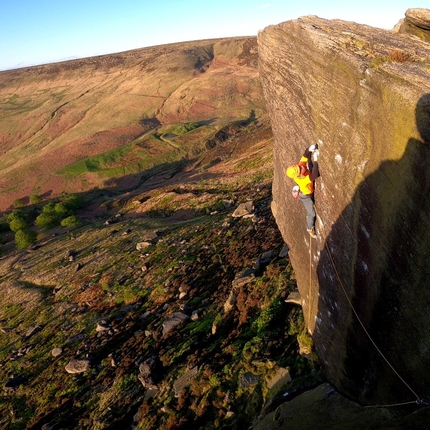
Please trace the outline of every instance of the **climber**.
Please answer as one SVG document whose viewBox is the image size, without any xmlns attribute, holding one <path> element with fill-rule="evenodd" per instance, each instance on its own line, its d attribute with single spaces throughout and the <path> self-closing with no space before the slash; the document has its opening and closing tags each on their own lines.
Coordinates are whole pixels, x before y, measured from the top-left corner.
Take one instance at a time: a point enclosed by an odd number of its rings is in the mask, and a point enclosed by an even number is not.
<svg viewBox="0 0 430 430">
<path fill-rule="evenodd" d="M 318 144 L 314 144 L 305 150 L 305 151 L 298 164 L 293 165 L 288 167 L 286 171 L 287 176 L 293 179 L 297 185 L 293 186 L 293 196 L 300 199 L 306 210 L 307 230 L 312 238 L 316 238 L 315 227 L 315 223 L 316 215 L 314 205 L 314 181 L 320 176 L 317 159 L 319 155 Z"/>
</svg>

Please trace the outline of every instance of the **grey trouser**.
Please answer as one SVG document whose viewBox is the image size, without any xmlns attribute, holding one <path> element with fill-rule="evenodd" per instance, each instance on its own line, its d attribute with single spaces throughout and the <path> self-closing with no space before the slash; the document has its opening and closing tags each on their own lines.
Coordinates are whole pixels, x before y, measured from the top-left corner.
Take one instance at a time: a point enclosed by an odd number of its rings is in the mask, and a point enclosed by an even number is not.
<svg viewBox="0 0 430 430">
<path fill-rule="evenodd" d="M 307 229 L 311 230 L 314 226 L 316 215 L 314 207 L 313 196 L 313 194 L 309 195 L 304 194 L 300 192 L 299 194 L 299 198 L 306 210 L 307 215 L 306 213 Z"/>
</svg>

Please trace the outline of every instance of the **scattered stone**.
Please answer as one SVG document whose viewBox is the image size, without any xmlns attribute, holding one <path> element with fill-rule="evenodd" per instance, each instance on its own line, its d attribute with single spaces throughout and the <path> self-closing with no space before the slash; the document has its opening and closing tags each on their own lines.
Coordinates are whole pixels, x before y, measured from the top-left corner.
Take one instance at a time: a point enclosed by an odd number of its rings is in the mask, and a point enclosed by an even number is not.
<svg viewBox="0 0 430 430">
<path fill-rule="evenodd" d="M 286 245 L 284 245 L 279 254 L 280 259 L 281 258 L 284 258 L 288 256 L 289 251 L 289 247 Z"/>
<path fill-rule="evenodd" d="M 296 304 L 300 306 L 302 306 L 302 302 L 300 294 L 298 291 L 292 291 L 285 300 L 286 303 L 291 303 Z"/>
<path fill-rule="evenodd" d="M 235 279 L 233 280 L 232 284 L 234 288 L 239 288 L 247 284 L 252 281 L 255 277 L 255 273 L 253 268 L 248 268 L 236 275 Z"/>
<path fill-rule="evenodd" d="M 152 243 L 145 241 L 144 242 L 140 242 L 136 244 L 136 250 L 140 251 L 145 249 L 152 245 Z"/>
<path fill-rule="evenodd" d="M 248 201 L 248 202 L 240 204 L 233 213 L 232 216 L 236 218 L 239 217 L 253 217 L 254 205 L 252 201 Z"/>
<path fill-rule="evenodd" d="M 59 347 L 57 347 L 52 349 L 51 354 L 54 357 L 58 357 L 63 353 L 63 349 Z"/>
<path fill-rule="evenodd" d="M 194 310 L 192 313 L 191 318 L 192 321 L 197 321 L 199 318 L 199 312 L 198 310 Z"/>
<path fill-rule="evenodd" d="M 246 372 L 240 379 L 240 387 L 243 389 L 251 385 L 254 385 L 258 383 L 261 378 L 261 376 L 258 376 L 253 374 L 249 372 Z"/>
<path fill-rule="evenodd" d="M 230 209 L 234 204 L 235 203 L 233 199 L 227 200 L 224 199 L 222 202 L 223 205 L 225 209 Z"/>
<path fill-rule="evenodd" d="M 187 293 L 185 292 L 181 292 L 179 295 L 179 299 L 182 299 L 187 296 Z"/>
<path fill-rule="evenodd" d="M 190 318 L 189 316 L 182 312 L 174 312 L 170 317 L 166 319 L 162 325 L 163 331 L 163 335 L 167 334 L 168 333 L 174 328 L 177 326 Z"/>
<path fill-rule="evenodd" d="M 83 335 L 85 334 L 82 333 L 78 334 L 69 338 L 66 343 L 72 343 L 77 342 L 83 340 L 85 336 Z"/>
<path fill-rule="evenodd" d="M 88 359 L 73 359 L 75 360 L 71 360 L 65 367 L 65 370 L 70 374 L 76 374 L 83 373 L 89 370 L 90 368 L 90 360 Z"/>
<path fill-rule="evenodd" d="M 151 356 L 142 363 L 139 367 L 139 374 L 138 378 L 142 384 L 145 388 L 152 389 L 157 388 L 157 383 L 161 380 L 161 376 L 163 369 L 162 364 L 158 356 Z"/>
<path fill-rule="evenodd" d="M 281 367 L 279 367 L 276 372 L 276 373 L 273 377 L 268 383 L 267 385 L 270 390 L 276 388 L 278 388 L 285 384 L 290 383 L 292 380 L 291 376 L 288 369 Z"/>
<path fill-rule="evenodd" d="M 29 338 L 41 330 L 42 329 L 38 326 L 33 326 L 28 329 L 26 334 L 25 337 L 27 339 Z"/>
<path fill-rule="evenodd" d="M 111 328 L 109 324 L 107 324 L 105 320 L 103 320 L 98 322 L 96 328 L 96 332 L 105 332 L 110 330 Z"/>
<path fill-rule="evenodd" d="M 145 232 L 141 237 L 143 241 L 149 242 L 153 242 L 158 239 L 158 233 L 155 231 L 147 231 L 149 232 Z"/>
<path fill-rule="evenodd" d="M 224 304 L 224 314 L 226 314 L 231 311 L 236 303 L 237 298 L 237 294 L 234 287 L 231 290 L 229 295 L 225 303 Z"/>
<path fill-rule="evenodd" d="M 140 318 L 142 319 L 146 319 L 147 318 L 151 315 L 151 311 L 148 311 L 144 312 Z"/>
<path fill-rule="evenodd" d="M 143 272 L 147 272 L 148 270 L 148 269 L 147 265 L 145 265 L 141 267 L 141 269 Z"/>
<path fill-rule="evenodd" d="M 274 252 L 271 250 L 263 253 L 257 260 L 254 265 L 255 271 L 263 271 L 267 265 L 268 266 L 271 263 L 274 257 Z"/>
<path fill-rule="evenodd" d="M 188 386 L 191 385 L 191 380 L 197 375 L 198 371 L 198 366 L 196 366 L 187 372 L 182 376 L 175 381 L 173 385 L 175 393 L 175 397 L 178 397 L 181 391 Z"/>
</svg>

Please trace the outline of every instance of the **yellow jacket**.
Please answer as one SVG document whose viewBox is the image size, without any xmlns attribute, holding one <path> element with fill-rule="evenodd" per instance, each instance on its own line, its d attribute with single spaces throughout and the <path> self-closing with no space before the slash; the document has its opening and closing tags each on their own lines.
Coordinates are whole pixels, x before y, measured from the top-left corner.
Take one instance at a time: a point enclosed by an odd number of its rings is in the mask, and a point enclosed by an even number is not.
<svg viewBox="0 0 430 430">
<path fill-rule="evenodd" d="M 300 190 L 300 192 L 306 195 L 309 195 L 314 193 L 314 184 L 310 177 L 311 173 L 308 169 L 307 166 L 308 158 L 303 155 L 300 160 L 298 164 L 301 166 L 305 167 L 305 170 L 302 175 L 297 176 L 299 177 L 294 178 L 295 183 L 299 186 Z"/>
</svg>

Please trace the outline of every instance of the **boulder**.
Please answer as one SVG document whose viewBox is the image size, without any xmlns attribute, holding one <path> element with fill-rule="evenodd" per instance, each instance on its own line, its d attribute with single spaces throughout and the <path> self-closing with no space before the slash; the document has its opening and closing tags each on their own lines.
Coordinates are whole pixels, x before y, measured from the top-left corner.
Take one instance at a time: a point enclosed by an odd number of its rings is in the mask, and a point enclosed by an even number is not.
<svg viewBox="0 0 430 430">
<path fill-rule="evenodd" d="M 248 217 L 253 216 L 254 206 L 253 202 L 252 201 L 248 201 L 240 204 L 233 213 L 232 216 L 236 218 L 241 217 Z"/>
<path fill-rule="evenodd" d="M 175 312 L 163 322 L 162 327 L 163 331 L 163 335 L 168 334 L 174 328 L 190 318 L 188 315 L 182 312 Z"/>
<path fill-rule="evenodd" d="M 139 369 L 139 374 L 138 378 L 142 384 L 145 388 L 150 389 L 156 388 L 157 383 L 161 380 L 161 376 L 163 369 L 162 364 L 160 360 L 157 356 L 151 356 L 142 363 L 140 364 Z"/>
<path fill-rule="evenodd" d="M 58 357 L 63 353 L 63 349 L 58 347 L 54 348 L 53 348 L 51 352 L 51 355 L 56 358 L 57 357 Z"/>
<path fill-rule="evenodd" d="M 144 241 L 136 244 L 136 250 L 140 251 L 145 249 L 152 245 L 152 243 L 150 242 Z"/>
<path fill-rule="evenodd" d="M 305 320 L 328 380 L 343 393 L 366 404 L 414 401 L 416 393 L 425 398 L 430 398 L 430 338 L 428 334 L 430 301 L 428 251 L 430 247 L 430 171 L 425 166 L 430 157 L 430 82 L 428 68 L 430 45 L 422 40 L 354 23 L 309 16 L 268 27 L 258 34 L 260 75 L 274 134 L 274 169 L 272 210 L 284 240 L 290 249 L 289 258 L 293 266 L 303 306 Z M 301 204 L 291 196 L 293 181 L 284 174 L 287 166 L 297 163 L 307 147 L 320 140 L 319 168 L 321 173 L 315 184 L 316 227 L 318 238 L 311 240 L 306 230 L 305 213 Z M 382 356 L 398 371 L 396 375 Z"/>
<path fill-rule="evenodd" d="M 428 42 L 430 42 L 430 9 L 420 8 L 412 8 L 407 10 L 405 14 L 405 18 L 395 27 L 395 31 L 405 34 L 410 34 Z"/>
<path fill-rule="evenodd" d="M 237 293 L 235 288 L 233 287 L 231 290 L 227 299 L 223 306 L 224 310 L 224 314 L 226 314 L 230 312 L 233 308 L 236 303 L 237 299 Z"/>
<path fill-rule="evenodd" d="M 247 284 L 253 280 L 255 279 L 255 273 L 254 269 L 250 268 L 247 268 L 240 273 L 236 274 L 235 278 L 232 282 L 233 289 L 234 288 L 239 288 Z"/>
<path fill-rule="evenodd" d="M 70 374 L 76 374 L 83 373 L 89 370 L 91 365 L 90 360 L 88 359 L 74 359 L 69 362 L 65 367 L 66 372 Z"/>
</svg>

